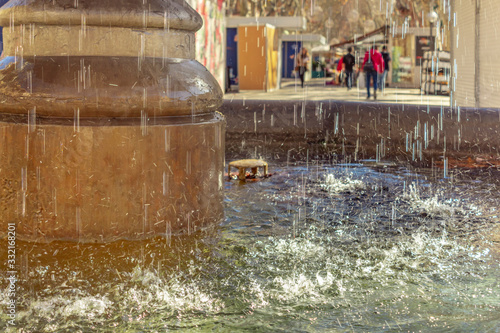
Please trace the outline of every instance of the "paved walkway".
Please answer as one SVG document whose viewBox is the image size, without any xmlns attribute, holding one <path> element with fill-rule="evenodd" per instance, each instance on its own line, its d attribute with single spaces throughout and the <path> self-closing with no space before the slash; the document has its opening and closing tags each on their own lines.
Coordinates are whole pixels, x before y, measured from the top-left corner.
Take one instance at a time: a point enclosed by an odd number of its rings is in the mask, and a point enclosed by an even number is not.
<svg viewBox="0 0 500 333">
<path fill-rule="evenodd" d="M 236 92 L 229 92 L 225 94 L 224 99 L 229 100 L 309 100 L 313 101 L 330 99 L 344 101 L 355 101 L 371 103 L 377 102 L 388 103 L 398 103 L 422 105 L 449 106 L 450 100 L 450 96 L 438 96 L 421 94 L 420 89 L 400 88 L 387 88 L 383 94 L 378 92 L 376 101 L 373 100 L 373 95 L 368 101 L 366 98 L 366 87 L 356 87 L 348 91 L 346 87 L 335 86 L 331 85 L 325 85 L 325 80 L 331 80 L 331 78 L 323 79 L 313 79 L 307 82 L 305 88 L 300 88 L 300 81 L 291 79 L 282 82 L 282 88 L 278 90 L 270 92 L 248 90 Z"/>
</svg>

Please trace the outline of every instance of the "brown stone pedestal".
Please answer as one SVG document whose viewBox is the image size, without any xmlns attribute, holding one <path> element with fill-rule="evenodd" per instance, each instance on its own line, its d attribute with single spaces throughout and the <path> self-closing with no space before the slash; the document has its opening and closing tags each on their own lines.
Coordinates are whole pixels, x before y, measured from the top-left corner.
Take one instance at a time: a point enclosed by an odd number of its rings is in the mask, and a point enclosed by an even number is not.
<svg viewBox="0 0 500 333">
<path fill-rule="evenodd" d="M 194 60 L 194 33 L 201 25 L 201 17 L 182 1 L 92 1 L 49 1 L 33 0 L 22 3 L 11 1 L 0 10 L 0 24 L 4 26 L 4 55 L 0 63 L 0 217 L 3 226 L 0 232 L 5 235 L 8 223 L 16 223 L 17 237 L 37 241 L 65 240 L 106 242 L 117 239 L 137 239 L 165 234 L 189 233 L 219 221 L 223 218 L 222 195 L 225 120 L 215 110 L 220 106 L 222 93 L 216 81 L 204 67 Z"/>
</svg>

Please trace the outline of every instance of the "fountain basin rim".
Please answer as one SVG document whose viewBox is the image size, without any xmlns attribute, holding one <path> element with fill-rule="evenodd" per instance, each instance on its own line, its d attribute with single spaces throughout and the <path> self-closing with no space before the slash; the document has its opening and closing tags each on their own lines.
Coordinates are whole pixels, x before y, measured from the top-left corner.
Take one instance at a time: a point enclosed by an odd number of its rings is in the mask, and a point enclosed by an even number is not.
<svg viewBox="0 0 500 333">
<path fill-rule="evenodd" d="M 219 112 L 209 112 L 201 114 L 178 116 L 155 116 L 148 119 L 147 127 L 170 125 L 183 125 L 209 123 L 221 121 L 225 121 L 225 117 Z M 78 120 L 78 126 L 82 127 L 103 126 L 113 126 L 117 127 L 122 126 L 140 126 L 142 121 L 144 120 L 138 117 L 80 117 Z M 46 124 L 64 126 L 75 126 L 75 118 L 36 116 L 36 125 L 44 125 Z M 0 122 L 4 123 L 21 124 L 25 125 L 29 123 L 29 119 L 27 115 L 12 114 L 0 113 Z"/>
</svg>

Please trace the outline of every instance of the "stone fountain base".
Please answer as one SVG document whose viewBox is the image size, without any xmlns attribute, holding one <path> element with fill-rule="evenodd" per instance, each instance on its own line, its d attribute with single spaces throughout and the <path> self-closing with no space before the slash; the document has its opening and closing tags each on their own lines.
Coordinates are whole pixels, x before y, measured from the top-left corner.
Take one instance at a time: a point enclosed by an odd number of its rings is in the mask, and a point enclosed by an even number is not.
<svg viewBox="0 0 500 333">
<path fill-rule="evenodd" d="M 106 242 L 118 239 L 140 239 L 163 234 L 190 233 L 221 220 L 223 216 L 222 199 L 225 121 L 221 115 L 211 113 L 194 116 L 143 118 L 86 118 L 62 119 L 5 115 L 0 120 L 0 158 L 2 162 L 0 170 L 1 216 L 4 224 L 16 223 L 16 237 L 32 241 L 74 240 L 85 242 Z"/>
</svg>

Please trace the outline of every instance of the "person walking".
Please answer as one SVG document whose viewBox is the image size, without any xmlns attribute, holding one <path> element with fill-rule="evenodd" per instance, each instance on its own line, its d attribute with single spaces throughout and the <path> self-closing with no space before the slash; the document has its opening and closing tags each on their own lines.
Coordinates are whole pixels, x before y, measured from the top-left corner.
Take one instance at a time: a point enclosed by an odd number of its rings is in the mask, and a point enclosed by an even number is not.
<svg viewBox="0 0 500 333">
<path fill-rule="evenodd" d="M 383 74 L 379 75 L 378 86 L 380 91 L 386 90 L 385 89 L 386 84 L 386 80 L 389 70 L 389 63 L 391 60 L 391 58 L 386 46 L 385 45 L 382 47 L 382 51 L 381 53 L 384 63 L 384 69 Z"/>
<path fill-rule="evenodd" d="M 382 55 L 380 53 L 377 46 L 375 46 L 366 51 L 363 62 L 362 67 L 363 72 L 364 71 L 365 75 L 367 91 L 367 99 L 371 98 L 370 97 L 370 82 L 373 78 L 374 94 L 374 99 L 378 98 L 376 94 L 377 86 L 377 74 L 383 72 L 384 66 Z"/>
<path fill-rule="evenodd" d="M 355 58 L 352 54 L 352 47 L 348 47 L 348 52 L 341 60 L 341 64 L 343 64 L 345 76 L 345 80 L 347 88 L 349 91 L 351 89 L 354 81 L 354 74 L 353 76 L 354 67 L 356 64 Z"/>
<path fill-rule="evenodd" d="M 296 59 L 296 71 L 298 72 L 301 83 L 301 86 L 303 89 L 304 85 L 304 80 L 305 72 L 308 70 L 309 56 L 307 49 L 303 46 L 302 48 Z"/>
</svg>

